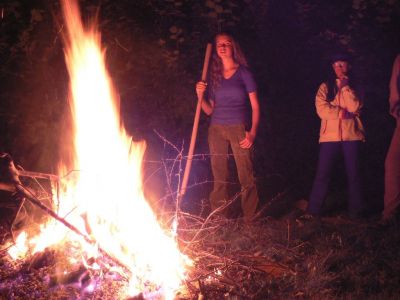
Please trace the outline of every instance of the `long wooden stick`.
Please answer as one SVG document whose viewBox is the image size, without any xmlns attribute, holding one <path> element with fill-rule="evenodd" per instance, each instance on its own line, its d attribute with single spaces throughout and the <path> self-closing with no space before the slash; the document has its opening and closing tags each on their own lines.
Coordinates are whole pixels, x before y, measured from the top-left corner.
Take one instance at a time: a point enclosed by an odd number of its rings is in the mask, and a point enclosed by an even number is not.
<svg viewBox="0 0 400 300">
<path fill-rule="evenodd" d="M 196 140 L 201 109 L 202 99 L 198 98 L 192 133 L 187 160 L 183 177 L 182 182 L 181 188 L 178 197 L 178 204 L 185 194 L 191 167 Z M 206 82 L 209 62 L 211 56 L 212 44 L 208 42 L 207 46 L 204 61 L 201 80 Z"/>
</svg>

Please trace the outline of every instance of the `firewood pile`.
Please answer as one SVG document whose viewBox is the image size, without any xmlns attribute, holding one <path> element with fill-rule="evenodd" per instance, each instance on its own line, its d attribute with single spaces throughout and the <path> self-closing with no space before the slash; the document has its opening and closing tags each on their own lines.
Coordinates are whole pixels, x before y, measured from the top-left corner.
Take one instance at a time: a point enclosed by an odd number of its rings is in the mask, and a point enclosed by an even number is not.
<svg viewBox="0 0 400 300">
<path fill-rule="evenodd" d="M 293 206 L 284 216 L 274 217 L 264 211 L 254 222 L 247 223 L 240 219 L 230 219 L 219 216 L 202 217 L 179 212 L 178 240 L 181 251 L 193 260 L 194 264 L 181 288 L 177 293 L 176 299 L 311 299 L 361 298 L 391 299 L 400 293 L 400 260 L 399 256 L 400 234 L 397 222 L 382 228 L 374 219 L 350 220 L 342 216 L 336 216 L 310 220 L 300 218 L 302 210 Z M 12 259 L 7 251 L 17 233 L 24 228 L 39 224 L 47 216 L 43 211 L 40 217 L 31 215 L 28 201 L 20 208 L 17 218 L 8 217 L 20 207 L 3 205 L 22 201 L 14 192 L 6 191 L 2 196 L 0 235 L 1 239 L 0 262 L 0 299 L 126 299 L 127 277 L 110 257 L 83 257 L 71 242 L 19 259 Z M 49 187 L 42 185 L 34 178 L 23 179 L 23 185 L 28 185 L 37 192 L 37 197 L 44 202 L 50 197 Z M 162 220 L 171 220 L 175 212 L 171 211 L 169 215 Z M 160 299 L 156 292 L 146 298 Z M 144 299 L 143 294 L 131 299 Z"/>
</svg>

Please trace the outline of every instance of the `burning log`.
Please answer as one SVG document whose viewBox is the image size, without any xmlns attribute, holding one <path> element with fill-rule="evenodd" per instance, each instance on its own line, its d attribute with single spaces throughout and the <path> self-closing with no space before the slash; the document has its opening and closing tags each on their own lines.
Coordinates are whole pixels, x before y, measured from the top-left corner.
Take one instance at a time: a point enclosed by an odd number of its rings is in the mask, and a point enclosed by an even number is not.
<svg viewBox="0 0 400 300">
<path fill-rule="evenodd" d="M 88 271 L 86 267 L 82 265 L 80 265 L 77 269 L 73 271 L 66 274 L 63 274 L 56 276 L 50 278 L 49 286 L 51 287 L 55 286 L 59 284 L 65 285 L 77 283 L 84 286 L 90 279 L 90 276 Z"/>
<path fill-rule="evenodd" d="M 35 206 L 39 208 L 48 215 L 60 222 L 69 229 L 78 235 L 84 238 L 86 242 L 92 245 L 96 244 L 96 241 L 92 239 L 78 229 L 40 201 L 31 190 L 23 186 L 19 178 L 19 176 L 48 179 L 52 181 L 58 181 L 59 177 L 55 175 L 43 173 L 20 170 L 17 170 L 10 154 L 2 153 L 0 155 L 1 179 L 7 182 L 0 182 L 0 190 L 10 192 L 14 194 L 18 200 L 19 200 L 17 206 L 15 202 L 9 204 L 14 208 L 16 207 L 16 212 L 9 226 L 10 235 L 15 244 L 14 235 L 12 229 L 15 221 L 26 199 Z M 128 271 L 127 267 L 114 257 L 109 254 L 99 246 L 99 251 L 118 265 Z"/>
<path fill-rule="evenodd" d="M 38 207 L 43 211 L 53 218 L 60 222 L 69 229 L 78 235 L 84 238 L 86 242 L 92 245 L 96 245 L 96 241 L 92 239 L 85 234 L 80 231 L 80 230 L 60 216 L 51 209 L 45 205 L 38 199 L 35 197 L 31 191 L 20 184 L 16 185 L 17 191 L 22 195 L 30 202 L 34 205 Z M 113 261 L 118 265 L 124 269 L 129 270 L 130 269 L 117 259 L 108 253 L 103 249 L 99 245 L 98 248 L 101 254 L 107 257 Z"/>
<path fill-rule="evenodd" d="M 47 206 L 40 202 L 40 200 L 35 197 L 32 192 L 27 189 L 20 184 L 21 185 L 16 185 L 16 187 L 17 191 L 21 193 L 27 199 L 33 204 L 41 209 L 49 215 L 55 219 L 60 222 L 71 230 L 85 239 L 88 243 L 92 244 L 95 242 L 81 232 L 74 226 L 58 215 L 51 209 L 47 207 Z"/>
<path fill-rule="evenodd" d="M 38 270 L 44 267 L 49 266 L 55 263 L 56 259 L 56 254 L 55 250 L 51 250 L 46 248 L 43 252 L 39 252 L 34 254 L 29 265 L 28 270 L 32 270 L 33 269 Z"/>
</svg>

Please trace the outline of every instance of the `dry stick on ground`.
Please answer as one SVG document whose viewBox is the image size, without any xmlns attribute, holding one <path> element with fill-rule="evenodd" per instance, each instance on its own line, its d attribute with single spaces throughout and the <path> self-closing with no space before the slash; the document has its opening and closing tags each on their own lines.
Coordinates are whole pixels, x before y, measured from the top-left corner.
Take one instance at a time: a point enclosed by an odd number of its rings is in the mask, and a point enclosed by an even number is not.
<svg viewBox="0 0 400 300">
<path fill-rule="evenodd" d="M 218 285 L 218 283 L 222 284 L 223 288 L 225 289 L 229 286 L 233 287 L 236 292 L 232 292 L 232 288 L 230 293 L 236 294 L 244 288 L 243 284 L 248 281 L 247 275 L 242 278 L 236 276 L 234 280 L 229 274 L 229 269 L 240 269 L 246 271 L 246 274 L 265 274 L 266 272 L 255 267 L 245 265 L 241 263 L 236 259 L 234 259 L 227 257 L 222 257 L 210 254 L 211 253 L 204 253 L 204 256 L 210 257 L 210 258 L 218 261 L 214 262 L 211 262 L 211 264 L 206 264 L 197 276 L 188 282 L 192 282 L 204 280 L 210 280 L 211 277 L 215 279 L 213 286 Z M 203 286 L 203 291 L 205 290 L 205 286 Z M 213 270 L 209 271 L 211 267 Z"/>
<path fill-rule="evenodd" d="M 261 242 L 259 233 L 260 225 L 254 226 L 249 225 L 250 229 L 245 229 L 241 226 L 235 229 L 241 229 L 246 231 L 245 237 L 254 240 L 254 245 L 253 250 L 249 249 L 241 250 L 237 246 L 238 244 L 228 236 L 223 235 L 227 239 L 222 239 L 218 238 L 218 231 L 225 231 L 224 228 L 232 233 L 232 225 L 242 224 L 231 220 L 221 220 L 212 219 L 208 221 L 212 227 L 207 227 L 203 224 L 198 225 L 202 228 L 203 234 L 201 239 L 197 230 L 193 230 L 193 236 L 198 236 L 191 240 L 186 251 L 196 258 L 196 271 L 193 278 L 189 282 L 204 280 L 202 295 L 206 291 L 211 292 L 215 288 L 219 289 L 224 286 L 223 290 L 234 293 L 252 288 L 255 296 L 264 289 L 267 284 L 261 278 L 267 274 L 276 277 L 283 273 L 287 273 L 293 276 L 297 273 L 289 266 L 275 261 L 274 258 L 267 258 L 273 254 L 266 254 L 260 257 L 259 254 L 251 255 L 252 252 L 259 253 L 259 243 Z M 286 253 L 291 257 L 295 257 L 295 253 L 291 253 L 287 246 L 287 237 L 280 241 L 274 246 L 279 246 L 280 250 L 275 251 Z M 234 273 L 235 284 L 231 285 L 229 281 L 232 277 Z M 249 276 L 254 276 L 255 283 L 249 283 Z M 272 234 L 274 235 L 278 233 L 268 231 L 266 237 Z M 214 281 L 209 281 L 210 277 L 215 277 Z M 279 230 L 279 236 L 282 237 L 282 230 Z M 232 248 L 232 242 L 236 244 L 235 248 Z M 209 239 L 215 235 L 216 239 Z M 204 232 L 209 229 L 209 233 Z M 239 232 L 239 241 L 241 236 Z M 271 241 L 267 243 L 270 245 Z M 232 289 L 228 288 L 230 285 Z"/>
<path fill-rule="evenodd" d="M 207 223 L 214 215 L 218 215 L 219 212 L 221 212 L 232 204 L 237 198 L 240 194 L 239 192 L 238 194 L 229 201 L 224 205 L 219 207 L 210 213 L 210 214 L 206 219 L 199 230 L 197 232 L 193 238 L 191 240 L 185 247 L 182 252 L 185 253 L 191 242 L 192 243 L 202 231 L 204 227 Z"/>
<path fill-rule="evenodd" d="M 197 243 L 193 243 L 193 238 L 190 245 L 190 252 L 198 259 L 197 268 L 198 275 L 188 282 L 193 282 L 206 279 L 212 277 L 214 277 L 216 281 L 212 285 L 219 283 L 223 284 L 225 288 L 229 286 L 233 287 L 236 291 L 242 290 L 242 286 L 246 281 L 246 279 L 241 280 L 237 277 L 238 281 L 233 281 L 229 273 L 229 269 L 239 269 L 243 270 L 247 273 L 259 273 L 257 274 L 265 273 L 265 271 L 258 269 L 257 266 L 253 266 L 253 261 L 252 256 L 248 255 L 244 257 L 245 261 L 249 261 L 251 265 L 244 264 L 238 260 L 237 254 L 231 253 L 230 247 L 231 241 L 229 240 L 224 242 L 219 239 L 215 242 L 211 242 L 206 238 L 201 241 L 197 241 Z M 214 254 L 208 251 L 204 251 L 205 246 L 200 242 L 205 242 L 208 246 L 205 247 L 217 250 L 217 248 L 225 248 L 222 253 L 219 252 Z M 218 224 L 211 229 L 219 230 L 227 225 Z M 214 236 L 211 232 L 210 234 L 206 234 L 206 236 Z M 202 228 L 203 231 L 211 228 Z M 227 221 L 233 223 L 231 220 L 224 220 Z M 216 223 L 221 223 L 221 219 Z M 228 250 L 228 254 L 224 252 Z M 239 258 L 243 256 L 240 254 Z M 218 269 L 221 272 L 217 272 Z M 199 233 L 197 232 L 195 236 Z"/>
</svg>

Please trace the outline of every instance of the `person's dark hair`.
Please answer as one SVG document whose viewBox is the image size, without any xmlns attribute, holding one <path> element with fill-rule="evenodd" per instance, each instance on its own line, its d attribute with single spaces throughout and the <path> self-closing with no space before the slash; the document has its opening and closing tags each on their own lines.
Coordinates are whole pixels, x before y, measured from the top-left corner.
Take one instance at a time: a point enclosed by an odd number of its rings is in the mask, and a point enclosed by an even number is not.
<svg viewBox="0 0 400 300">
<path fill-rule="evenodd" d="M 345 61 L 349 63 L 351 63 L 351 58 L 349 54 L 345 52 L 336 52 L 331 55 L 329 59 L 330 64 L 332 64 L 338 61 Z"/>
<path fill-rule="evenodd" d="M 211 64 L 210 77 L 211 87 L 215 90 L 219 85 L 222 79 L 222 61 L 217 54 L 216 47 L 216 41 L 217 37 L 222 36 L 227 36 L 231 40 L 232 44 L 233 54 L 233 58 L 235 62 L 248 68 L 248 64 L 239 44 L 230 33 L 222 32 L 216 35 L 214 39 L 213 52 Z"/>
<path fill-rule="evenodd" d="M 332 69 L 328 76 L 328 78 L 325 83 L 326 83 L 328 91 L 327 95 L 327 99 L 329 102 L 333 101 L 335 97 L 338 92 L 338 88 L 336 82 L 336 74 L 335 74 Z"/>
</svg>

